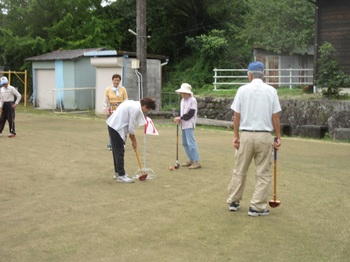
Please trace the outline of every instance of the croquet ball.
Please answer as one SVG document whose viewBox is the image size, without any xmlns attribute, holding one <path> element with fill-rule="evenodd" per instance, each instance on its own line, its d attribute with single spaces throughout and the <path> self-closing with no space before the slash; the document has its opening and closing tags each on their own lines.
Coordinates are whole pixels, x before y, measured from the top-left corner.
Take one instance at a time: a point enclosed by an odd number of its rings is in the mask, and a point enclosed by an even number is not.
<svg viewBox="0 0 350 262">
<path fill-rule="evenodd" d="M 172 171 L 173 170 L 173 166 L 169 166 L 169 170 Z"/>
</svg>

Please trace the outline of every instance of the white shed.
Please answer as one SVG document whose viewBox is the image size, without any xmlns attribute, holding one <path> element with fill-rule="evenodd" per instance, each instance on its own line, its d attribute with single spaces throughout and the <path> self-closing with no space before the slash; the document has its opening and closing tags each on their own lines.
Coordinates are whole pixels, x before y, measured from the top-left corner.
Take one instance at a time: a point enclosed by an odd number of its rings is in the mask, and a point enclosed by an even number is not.
<svg viewBox="0 0 350 262">
<path fill-rule="evenodd" d="M 127 90 L 129 99 L 135 100 L 139 100 L 140 94 L 138 79 L 137 74 L 138 70 L 134 69 L 132 65 L 136 58 L 136 53 L 130 52 L 117 52 L 113 50 L 99 50 L 97 51 L 85 52 L 84 56 L 90 57 L 90 62 L 96 69 L 96 105 L 95 110 L 96 114 L 104 114 L 102 106 L 105 88 L 112 84 L 112 75 L 116 73 L 122 75 L 122 84 Z M 162 60 L 167 58 L 163 56 L 153 55 L 147 55 L 147 87 L 148 91 L 147 95 L 155 98 L 157 105 L 156 111 L 158 111 L 161 106 L 161 91 L 162 83 L 161 79 L 162 75 Z"/>
<path fill-rule="evenodd" d="M 102 48 L 92 48 L 88 49 L 66 50 L 59 50 L 34 57 L 27 58 L 26 61 L 32 61 L 33 79 L 33 102 L 34 106 L 43 109 L 83 110 L 94 108 L 95 98 L 96 69 L 90 63 L 89 58 L 83 56 L 85 52 L 92 51 L 102 50 Z"/>
<path fill-rule="evenodd" d="M 122 52 L 118 53 L 114 50 L 106 50 L 103 48 L 88 48 L 90 49 L 66 50 L 60 50 L 29 58 L 25 60 L 33 62 L 33 102 L 34 106 L 42 109 L 58 109 L 67 111 L 94 109 L 96 114 L 105 114 L 102 107 L 104 92 L 106 87 L 111 85 L 112 81 L 112 75 L 117 73 L 122 76 L 122 85 L 127 88 L 129 99 L 139 100 L 139 84 L 136 70 L 132 68 L 132 63 L 136 58 L 136 54 L 129 52 Z M 159 110 L 161 103 L 161 76 L 162 67 L 161 60 L 167 58 L 163 56 L 148 55 L 147 62 L 147 82 L 148 96 L 154 97 L 157 102 L 157 110 Z"/>
</svg>

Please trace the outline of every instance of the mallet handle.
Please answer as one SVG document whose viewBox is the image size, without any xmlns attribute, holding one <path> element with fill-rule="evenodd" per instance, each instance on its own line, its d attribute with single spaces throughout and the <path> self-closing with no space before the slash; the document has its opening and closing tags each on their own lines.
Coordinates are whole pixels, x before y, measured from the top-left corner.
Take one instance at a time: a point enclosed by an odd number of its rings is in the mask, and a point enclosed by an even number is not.
<svg viewBox="0 0 350 262">
<path fill-rule="evenodd" d="M 276 194 L 277 188 L 277 184 L 276 186 L 277 182 L 277 151 L 275 147 L 274 148 L 274 199 L 276 202 L 276 198 L 277 192 Z M 275 137 L 274 140 L 274 142 L 277 142 L 277 137 Z"/>
</svg>

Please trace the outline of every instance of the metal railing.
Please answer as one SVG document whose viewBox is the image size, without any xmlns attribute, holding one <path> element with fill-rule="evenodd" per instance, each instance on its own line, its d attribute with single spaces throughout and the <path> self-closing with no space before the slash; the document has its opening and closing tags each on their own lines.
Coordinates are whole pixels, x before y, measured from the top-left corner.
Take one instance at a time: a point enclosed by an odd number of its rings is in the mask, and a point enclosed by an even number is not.
<svg viewBox="0 0 350 262">
<path fill-rule="evenodd" d="M 289 86 L 290 90 L 293 86 L 300 85 L 313 85 L 313 69 L 304 69 L 302 68 L 298 69 L 294 69 L 290 68 L 288 69 L 265 69 L 265 75 L 264 77 L 267 84 L 278 86 Z M 213 75 L 214 81 L 213 83 L 214 87 L 214 91 L 218 91 L 217 86 L 220 85 L 230 85 L 237 86 L 243 85 L 248 83 L 247 69 L 220 69 L 214 68 L 214 77 Z"/>
</svg>

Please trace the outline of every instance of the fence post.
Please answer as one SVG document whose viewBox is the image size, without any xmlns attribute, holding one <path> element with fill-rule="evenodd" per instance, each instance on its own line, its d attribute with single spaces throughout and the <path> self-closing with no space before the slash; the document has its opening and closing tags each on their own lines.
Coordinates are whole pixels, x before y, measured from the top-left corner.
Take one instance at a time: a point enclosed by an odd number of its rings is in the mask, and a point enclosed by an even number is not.
<svg viewBox="0 0 350 262">
<path fill-rule="evenodd" d="M 214 73 L 214 91 L 217 91 L 216 87 L 217 79 L 217 68 L 215 68 L 213 69 Z"/>
<path fill-rule="evenodd" d="M 24 73 L 24 106 L 26 109 L 27 99 L 27 70 L 25 70 Z"/>
<path fill-rule="evenodd" d="M 288 68 L 290 69 L 289 77 L 290 75 L 289 82 L 289 88 L 292 89 L 292 67 Z"/>
</svg>

